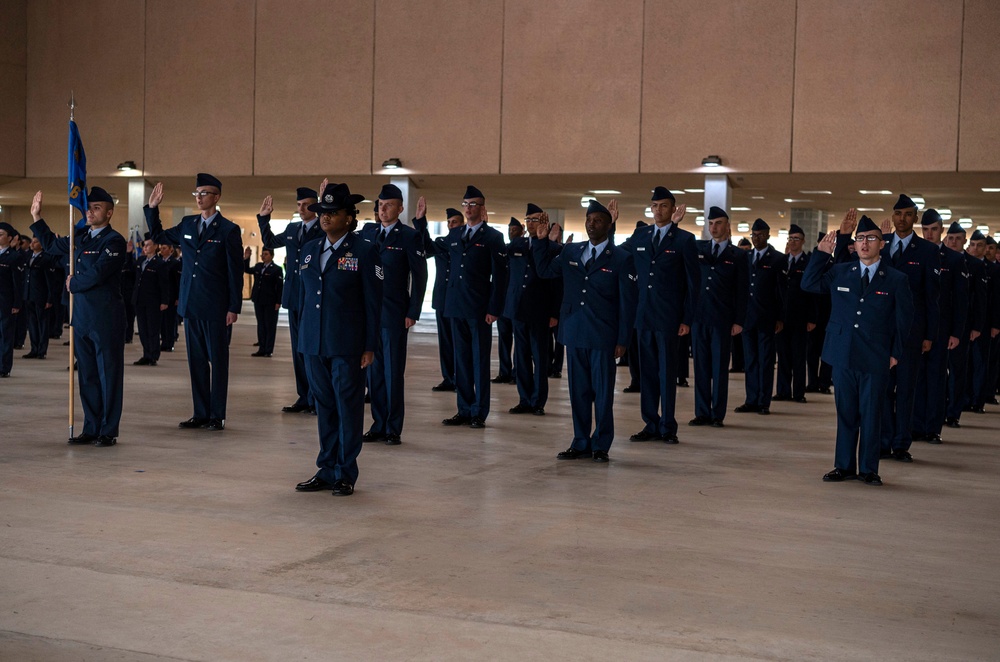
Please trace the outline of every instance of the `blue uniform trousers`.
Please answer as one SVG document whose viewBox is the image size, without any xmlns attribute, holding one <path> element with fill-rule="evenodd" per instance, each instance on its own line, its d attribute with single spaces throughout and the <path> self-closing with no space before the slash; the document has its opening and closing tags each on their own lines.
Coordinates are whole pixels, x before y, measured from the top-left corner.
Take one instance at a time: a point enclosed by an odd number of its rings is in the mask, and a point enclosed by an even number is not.
<svg viewBox="0 0 1000 662">
<path fill-rule="evenodd" d="M 452 333 L 452 326 L 450 320 L 444 316 L 442 311 L 438 310 L 435 314 L 437 327 L 439 358 L 441 373 L 444 382 L 453 386 L 455 382 L 455 364 L 454 345 Z"/>
<path fill-rule="evenodd" d="M 574 433 L 571 448 L 583 451 L 609 451 L 614 438 L 614 423 L 613 408 L 616 371 L 614 351 L 566 347 L 568 377 Z"/>
<path fill-rule="evenodd" d="M 370 380 L 372 425 L 370 431 L 379 434 L 401 434 L 404 420 L 404 374 L 406 362 L 408 330 L 400 325 L 400 328 L 381 328 L 379 341 L 374 352 L 374 360 L 369 369 L 368 374 Z"/>
<path fill-rule="evenodd" d="M 679 338 L 678 344 L 677 367 L 677 378 L 687 380 L 690 376 L 691 344 L 691 333 L 687 335 Z"/>
<path fill-rule="evenodd" d="M 519 404 L 536 408 L 546 406 L 548 393 L 548 374 L 550 362 L 549 349 L 549 330 L 548 321 L 526 322 L 513 320 L 515 373 Z"/>
<path fill-rule="evenodd" d="M 642 329 L 635 335 L 639 337 L 640 387 L 640 409 L 642 418 L 645 424 L 644 431 L 652 434 L 663 435 L 676 435 L 678 426 L 675 417 L 675 409 L 678 372 L 677 365 L 679 354 L 678 347 L 680 339 L 676 332 L 672 333 Z M 683 362 L 687 363 L 686 355 Z"/>
<path fill-rule="evenodd" d="M 279 312 L 275 308 L 274 303 L 263 305 L 254 303 L 254 308 L 257 325 L 257 334 L 259 351 L 265 354 L 272 354 L 274 349 Z"/>
<path fill-rule="evenodd" d="M 903 354 L 896 367 L 891 370 L 888 380 L 885 401 L 882 408 L 883 421 L 881 427 L 881 447 L 883 451 L 896 450 L 908 451 L 912 443 L 912 429 L 914 400 L 922 356 L 921 345 L 912 343 L 904 346 Z"/>
<path fill-rule="evenodd" d="M 288 309 L 288 313 L 293 369 L 295 379 L 297 398 L 295 405 L 300 406 L 304 405 L 313 406 L 313 399 L 310 392 L 309 383 L 305 366 L 305 357 L 298 350 L 299 327 L 301 313 L 297 311 Z"/>
<path fill-rule="evenodd" d="M 947 402 L 945 415 L 947 419 L 959 420 L 968 399 L 967 383 L 968 363 L 970 351 L 970 344 L 966 336 L 962 337 L 959 345 L 955 349 L 948 351 L 948 361 Z"/>
<path fill-rule="evenodd" d="M 186 318 L 184 323 L 188 362 L 191 381 L 195 418 L 214 419 L 225 420 L 226 414 L 229 361 L 229 341 L 230 327 L 225 324 L 225 318 L 215 321 Z"/>
<path fill-rule="evenodd" d="M 846 369 L 834 368 L 835 398 L 837 417 L 837 431 L 835 457 L 835 467 L 849 474 L 860 473 L 877 473 L 880 453 L 880 430 L 882 418 L 883 400 L 887 389 L 888 375 L 884 373 L 869 373 Z"/>
<path fill-rule="evenodd" d="M 458 414 L 465 417 L 478 417 L 485 421 L 489 413 L 490 405 L 490 362 L 492 343 L 492 334 L 491 325 L 479 318 L 451 318 L 455 351 L 456 387 Z"/>
<path fill-rule="evenodd" d="M 986 393 L 986 384 L 988 373 L 991 340 L 988 329 L 971 343 L 967 372 L 968 376 L 967 396 L 964 405 L 978 408 L 983 406 L 987 398 Z"/>
<path fill-rule="evenodd" d="M 775 340 L 777 359 L 777 375 L 775 393 L 779 396 L 785 398 L 805 398 L 806 383 L 808 335 L 805 324 L 786 324 L 781 333 L 775 335 Z"/>
<path fill-rule="evenodd" d="M 935 340 L 929 352 L 923 354 L 919 360 L 920 364 L 914 399 L 912 431 L 921 435 L 939 435 L 944 425 L 948 376 L 947 375 L 949 350 L 947 348 L 948 334 Z"/>
<path fill-rule="evenodd" d="M 626 356 L 628 365 L 630 380 L 630 386 L 641 386 L 641 361 L 639 343 L 639 334 L 633 332 Z"/>
<path fill-rule="evenodd" d="M 744 329 L 741 335 L 744 349 L 744 365 L 746 398 L 745 403 L 763 408 L 770 408 L 773 390 L 776 354 L 774 325 L 767 328 L 760 326 L 756 326 Z"/>
<path fill-rule="evenodd" d="M 720 420 L 724 419 L 727 410 L 729 375 L 729 367 L 732 343 L 731 326 L 717 326 L 697 323 L 692 326 L 692 345 L 694 364 L 695 416 Z"/>
<path fill-rule="evenodd" d="M 14 337 L 14 344 L 23 347 L 28 331 L 28 321 L 23 307 L 18 314 L 14 315 L 15 322 Z"/>
<path fill-rule="evenodd" d="M 9 373 L 12 368 L 15 337 L 16 316 L 8 312 L 0 316 L 0 373 Z"/>
<path fill-rule="evenodd" d="M 317 413 L 320 450 L 317 459 L 317 477 L 329 483 L 342 479 L 353 485 L 357 482 L 358 475 L 357 457 L 361 453 L 364 415 L 364 382 L 359 356 L 345 356 L 325 357 L 307 354 L 304 359 L 310 387 Z"/>
<path fill-rule="evenodd" d="M 551 359 L 550 373 L 555 372 L 562 372 L 564 364 L 564 347 L 557 339 L 557 326 L 550 329 L 550 337 Z"/>
<path fill-rule="evenodd" d="M 513 334 L 514 332 L 512 320 L 500 316 L 496 321 L 498 337 L 498 349 L 499 371 L 498 376 L 505 378 L 509 378 L 513 376 Z"/>
<path fill-rule="evenodd" d="M 43 356 L 47 354 L 49 339 L 49 315 L 44 303 L 25 302 L 22 313 L 26 313 L 28 326 L 28 335 L 30 339 L 31 347 L 31 352 Z"/>
<path fill-rule="evenodd" d="M 984 402 L 991 402 L 995 397 L 997 390 L 998 376 L 1000 376 L 1000 334 L 996 337 L 991 339 L 990 344 L 989 367 L 983 394 Z"/>
<path fill-rule="evenodd" d="M 136 319 L 138 327 L 138 333 L 143 350 L 143 358 L 158 361 L 161 353 L 161 337 L 160 339 L 162 315 L 158 305 L 140 305 L 135 308 Z"/>
<path fill-rule="evenodd" d="M 120 320 L 115 320 L 110 333 L 101 333 L 74 328 L 74 347 L 78 368 L 77 373 L 81 403 L 84 411 L 83 433 L 92 435 L 118 437 L 123 403 L 124 349 L 125 330 L 124 325 L 124 311 L 122 307 Z"/>
<path fill-rule="evenodd" d="M 173 305 L 169 305 L 167 309 L 161 312 L 160 323 L 160 339 L 162 351 L 172 351 L 174 347 L 178 334 L 178 321 L 177 308 Z"/>
</svg>

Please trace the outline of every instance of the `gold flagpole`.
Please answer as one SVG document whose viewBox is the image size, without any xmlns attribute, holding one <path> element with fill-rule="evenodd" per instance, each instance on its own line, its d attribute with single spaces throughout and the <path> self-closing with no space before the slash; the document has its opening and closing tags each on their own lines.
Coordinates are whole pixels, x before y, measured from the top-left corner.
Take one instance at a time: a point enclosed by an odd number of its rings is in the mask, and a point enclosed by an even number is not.
<svg viewBox="0 0 1000 662">
<path fill-rule="evenodd" d="M 74 296 L 70 291 L 69 296 L 69 317 L 70 321 L 69 332 L 69 355 L 68 414 L 69 438 L 74 437 L 75 397 L 74 387 L 75 373 L 75 355 L 74 328 L 72 324 Z M 68 276 L 73 277 L 75 268 L 75 238 L 74 207 L 69 204 L 69 263 Z M 70 113 L 70 122 L 74 121 L 75 102 L 72 90 L 69 103 Z"/>
</svg>

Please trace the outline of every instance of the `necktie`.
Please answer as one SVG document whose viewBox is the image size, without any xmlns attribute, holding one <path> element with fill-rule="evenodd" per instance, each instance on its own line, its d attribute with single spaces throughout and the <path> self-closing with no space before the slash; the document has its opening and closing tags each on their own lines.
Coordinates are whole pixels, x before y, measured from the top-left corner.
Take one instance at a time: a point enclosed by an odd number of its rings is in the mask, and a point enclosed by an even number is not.
<svg viewBox="0 0 1000 662">
<path fill-rule="evenodd" d="M 584 264 L 585 267 L 589 267 L 592 263 L 596 257 L 596 248 L 591 244 L 589 255 Z"/>
<path fill-rule="evenodd" d="M 894 265 L 898 265 L 901 256 L 902 250 L 902 241 L 897 239 L 893 250 L 893 254 L 892 259 Z"/>
<path fill-rule="evenodd" d="M 754 251 L 754 255 L 752 263 L 752 266 L 756 266 L 757 263 L 759 259 L 759 255 L 760 255 L 759 251 Z"/>
<path fill-rule="evenodd" d="M 305 224 L 301 223 L 298 229 L 297 238 L 297 243 L 301 246 L 303 236 L 305 231 Z"/>
<path fill-rule="evenodd" d="M 713 246 L 713 258 L 718 258 L 720 251 L 720 247 L 718 243 L 714 243 Z"/>
<path fill-rule="evenodd" d="M 380 249 L 384 245 L 386 238 L 387 234 L 387 230 L 382 229 L 384 230 L 380 230 L 376 239 L 376 248 Z"/>
<path fill-rule="evenodd" d="M 870 283 L 869 269 L 865 267 L 862 279 L 862 293 L 865 293 Z"/>
<path fill-rule="evenodd" d="M 659 229 L 655 229 L 653 235 L 653 249 L 654 253 L 659 251 L 662 239 L 662 233 Z"/>
<path fill-rule="evenodd" d="M 199 221 L 198 230 L 198 237 L 199 239 L 203 236 L 205 228 L 205 225 L 203 221 Z"/>
</svg>

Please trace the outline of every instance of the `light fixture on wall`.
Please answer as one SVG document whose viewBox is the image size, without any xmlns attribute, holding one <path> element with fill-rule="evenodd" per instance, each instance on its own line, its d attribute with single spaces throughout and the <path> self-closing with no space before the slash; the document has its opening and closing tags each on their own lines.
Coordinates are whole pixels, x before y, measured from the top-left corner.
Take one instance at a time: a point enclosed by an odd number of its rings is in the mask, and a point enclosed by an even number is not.
<svg viewBox="0 0 1000 662">
<path fill-rule="evenodd" d="M 717 168 L 722 166 L 722 159 L 717 155 L 710 155 L 704 158 L 703 158 L 701 163 L 703 167 Z"/>
<path fill-rule="evenodd" d="M 136 170 L 136 162 L 129 160 L 121 163 L 117 165 L 117 170 L 121 171 Z"/>
<path fill-rule="evenodd" d="M 382 163 L 382 169 L 398 169 L 402 168 L 402 161 L 398 158 L 389 158 Z"/>
</svg>

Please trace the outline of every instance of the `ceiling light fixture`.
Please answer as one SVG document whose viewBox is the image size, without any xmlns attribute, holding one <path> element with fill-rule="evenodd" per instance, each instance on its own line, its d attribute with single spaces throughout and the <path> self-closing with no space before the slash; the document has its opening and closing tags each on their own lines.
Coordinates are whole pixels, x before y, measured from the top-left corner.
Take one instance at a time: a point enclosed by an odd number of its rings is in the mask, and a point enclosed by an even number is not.
<svg viewBox="0 0 1000 662">
<path fill-rule="evenodd" d="M 943 221 L 949 221 L 952 217 L 952 211 L 948 208 L 943 208 L 938 210 L 938 212 L 941 216 Z"/>
<path fill-rule="evenodd" d="M 832 195 L 832 192 L 828 190 L 800 190 L 800 194 L 824 195 Z"/>
<path fill-rule="evenodd" d="M 867 212 L 880 212 L 884 211 L 884 208 L 857 208 L 856 211 Z"/>
<path fill-rule="evenodd" d="M 743 206 L 738 206 L 740 207 L 731 207 L 730 211 L 739 212 L 746 212 L 751 211 L 751 208 Z"/>
<path fill-rule="evenodd" d="M 703 193 L 705 189 L 701 188 L 685 188 L 684 191 L 688 193 Z"/>
<path fill-rule="evenodd" d="M 797 203 L 814 202 L 810 199 L 798 199 L 786 198 L 783 200 L 787 203 Z"/>
<path fill-rule="evenodd" d="M 738 223 L 738 224 L 737 228 L 738 232 L 747 232 L 751 229 L 750 228 L 749 224 L 745 222 L 741 223 Z"/>
<path fill-rule="evenodd" d="M 717 155 L 710 155 L 702 159 L 701 165 L 704 167 L 717 168 L 722 166 L 722 159 Z"/>
<path fill-rule="evenodd" d="M 121 163 L 117 165 L 117 170 L 121 171 L 136 170 L 136 162 L 129 160 Z"/>
<path fill-rule="evenodd" d="M 859 193 L 863 195 L 892 195 L 892 191 L 883 189 L 881 190 L 859 190 Z"/>
<path fill-rule="evenodd" d="M 402 161 L 398 158 L 389 158 L 382 163 L 382 169 L 398 169 L 402 168 Z"/>
<path fill-rule="evenodd" d="M 580 200 L 581 207 L 586 208 L 589 206 L 590 202 L 596 200 L 596 198 L 592 196 L 582 196 Z"/>
<path fill-rule="evenodd" d="M 973 220 L 970 218 L 960 218 L 958 221 L 960 226 L 964 229 L 970 229 L 973 225 Z"/>
<path fill-rule="evenodd" d="M 590 190 L 589 192 L 595 195 L 621 195 L 621 191 L 616 190 L 612 189 L 599 189 L 595 190 Z"/>
<path fill-rule="evenodd" d="M 982 192 L 991 193 L 996 193 L 1000 192 L 1000 188 L 992 187 L 985 187 L 981 188 Z"/>
</svg>

